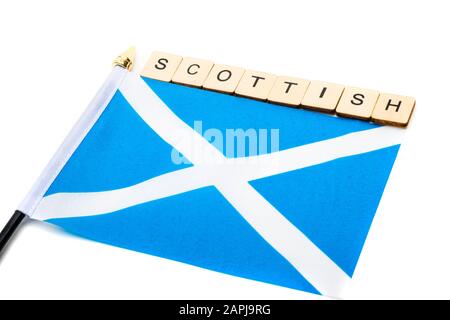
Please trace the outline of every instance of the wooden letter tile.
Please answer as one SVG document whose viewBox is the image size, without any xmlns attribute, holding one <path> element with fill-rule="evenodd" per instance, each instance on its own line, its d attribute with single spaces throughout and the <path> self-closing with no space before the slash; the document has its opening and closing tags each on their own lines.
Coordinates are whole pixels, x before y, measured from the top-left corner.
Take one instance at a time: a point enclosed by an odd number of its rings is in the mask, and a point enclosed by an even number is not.
<svg viewBox="0 0 450 320">
<path fill-rule="evenodd" d="M 219 65 L 215 64 L 210 72 L 208 77 L 203 85 L 204 88 L 207 89 L 227 93 L 233 93 L 235 90 L 245 70 L 242 68 L 235 67 L 223 65 Z"/>
<path fill-rule="evenodd" d="M 256 99 L 261 100 L 267 100 L 269 94 L 276 80 L 276 76 L 262 72 L 247 70 L 242 77 L 235 92 L 238 95 Z"/>
<path fill-rule="evenodd" d="M 414 109 L 415 105 L 415 99 L 411 97 L 402 96 L 390 94 L 386 94 L 382 93 L 378 99 L 372 114 L 372 120 L 377 123 L 386 124 L 405 127 L 408 123 Z"/>
<path fill-rule="evenodd" d="M 335 110 L 344 89 L 343 85 L 336 84 L 319 81 L 311 81 L 311 82 L 301 102 L 302 107 L 315 110 L 326 112 L 332 112 Z"/>
<path fill-rule="evenodd" d="M 191 86 L 197 87 L 201 87 L 205 81 L 210 71 L 213 66 L 213 62 L 206 60 L 191 58 L 183 58 L 183 59 L 176 72 L 172 79 L 172 82 L 179 83 Z"/>
<path fill-rule="evenodd" d="M 141 73 L 142 76 L 145 77 L 159 80 L 169 82 L 177 69 L 177 68 L 182 60 L 182 56 L 173 55 L 168 53 L 160 52 L 153 52 L 144 68 Z"/>
<path fill-rule="evenodd" d="M 293 106 L 299 106 L 304 95 L 310 83 L 310 81 L 302 79 L 289 77 L 283 77 L 279 76 L 276 80 L 274 85 L 269 95 L 268 100 L 271 102 Z"/>
<path fill-rule="evenodd" d="M 367 120 L 371 118 L 370 117 L 374 108 L 379 95 L 379 92 L 371 90 L 352 87 L 346 87 L 343 93 L 338 105 L 336 109 L 336 113 L 341 116 Z"/>
</svg>

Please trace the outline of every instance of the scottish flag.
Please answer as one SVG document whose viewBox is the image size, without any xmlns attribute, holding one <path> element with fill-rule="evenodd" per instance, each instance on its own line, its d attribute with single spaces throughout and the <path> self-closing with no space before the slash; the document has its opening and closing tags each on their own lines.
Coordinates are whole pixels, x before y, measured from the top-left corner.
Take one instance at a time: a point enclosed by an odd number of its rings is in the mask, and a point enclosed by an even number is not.
<svg viewBox="0 0 450 320">
<path fill-rule="evenodd" d="M 85 121 L 67 139 L 72 142 L 62 147 L 45 174 L 49 184 L 41 183 L 40 192 L 29 195 L 20 208 L 31 217 L 57 225 L 74 234 L 97 241 L 182 262 L 228 274 L 328 296 L 337 296 L 352 275 L 399 148 L 401 130 L 299 109 L 288 108 L 224 94 L 144 78 L 117 67 L 114 81 L 106 84 L 99 98 L 93 101 L 81 122 Z"/>
</svg>

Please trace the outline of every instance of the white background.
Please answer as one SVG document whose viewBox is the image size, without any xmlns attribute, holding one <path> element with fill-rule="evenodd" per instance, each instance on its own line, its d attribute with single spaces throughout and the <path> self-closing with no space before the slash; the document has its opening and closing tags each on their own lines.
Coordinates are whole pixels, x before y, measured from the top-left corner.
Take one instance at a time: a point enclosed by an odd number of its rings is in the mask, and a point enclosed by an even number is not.
<svg viewBox="0 0 450 320">
<path fill-rule="evenodd" d="M 2 2 L 0 14 L 0 151 L 0 226 L 4 224 L 109 72 L 111 60 L 130 45 L 137 45 L 137 69 L 141 68 L 153 49 L 274 73 L 335 82 L 417 97 L 417 107 L 388 184 L 351 284 L 343 298 L 450 298 L 450 257 L 449 118 L 450 58 L 449 37 L 450 25 L 448 1 L 241 1 L 143 1 L 15 1 Z M 83 240 L 39 222 L 30 222 L 25 224 L 0 262 L 0 298 L 179 298 L 314 299 L 319 297 L 292 290 L 233 277 L 154 257 Z"/>
</svg>

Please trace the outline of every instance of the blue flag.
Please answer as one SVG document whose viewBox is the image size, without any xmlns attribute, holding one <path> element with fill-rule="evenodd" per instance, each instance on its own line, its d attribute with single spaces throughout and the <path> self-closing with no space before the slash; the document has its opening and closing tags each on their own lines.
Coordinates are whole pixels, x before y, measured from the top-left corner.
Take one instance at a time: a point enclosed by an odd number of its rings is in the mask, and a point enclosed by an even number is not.
<svg viewBox="0 0 450 320">
<path fill-rule="evenodd" d="M 228 274 L 328 296 L 338 296 L 352 275 L 399 148 L 401 130 L 299 109 L 290 108 L 205 90 L 140 77 L 117 67 L 110 80 L 102 89 L 53 159 L 34 189 L 22 204 L 21 209 L 31 217 L 57 225 L 74 234 L 97 241 L 182 262 Z"/>
</svg>

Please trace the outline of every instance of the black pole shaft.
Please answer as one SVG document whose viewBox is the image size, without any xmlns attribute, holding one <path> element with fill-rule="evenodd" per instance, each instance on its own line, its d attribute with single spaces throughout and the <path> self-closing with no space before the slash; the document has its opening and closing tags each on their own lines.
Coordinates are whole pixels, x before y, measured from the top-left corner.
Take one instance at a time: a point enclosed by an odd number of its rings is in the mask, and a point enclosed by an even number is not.
<svg viewBox="0 0 450 320">
<path fill-rule="evenodd" d="M 25 214 L 18 210 L 16 210 L 1 232 L 0 233 L 0 255 L 7 244 L 26 216 Z"/>
</svg>

